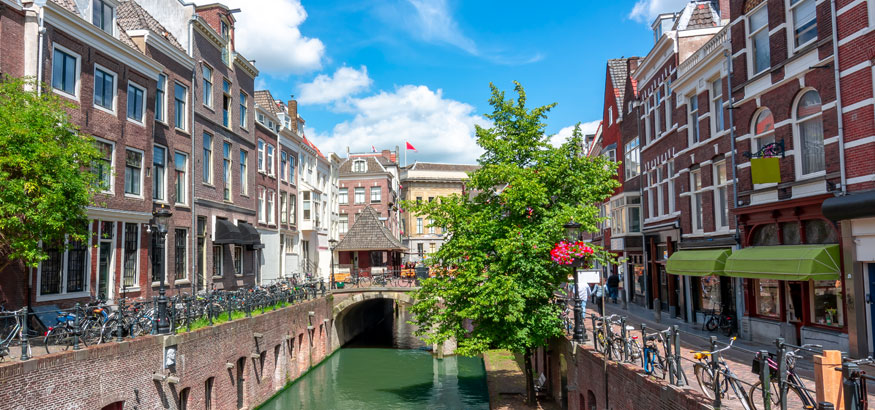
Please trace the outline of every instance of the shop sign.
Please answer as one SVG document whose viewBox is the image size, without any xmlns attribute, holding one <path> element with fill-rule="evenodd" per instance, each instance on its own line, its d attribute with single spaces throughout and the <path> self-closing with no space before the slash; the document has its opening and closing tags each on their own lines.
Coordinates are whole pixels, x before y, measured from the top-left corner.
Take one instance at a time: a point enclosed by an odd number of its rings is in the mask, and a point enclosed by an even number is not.
<svg viewBox="0 0 875 410">
<path fill-rule="evenodd" d="M 586 270 L 580 269 L 577 270 L 578 278 L 578 283 L 600 283 L 599 270 Z"/>
</svg>

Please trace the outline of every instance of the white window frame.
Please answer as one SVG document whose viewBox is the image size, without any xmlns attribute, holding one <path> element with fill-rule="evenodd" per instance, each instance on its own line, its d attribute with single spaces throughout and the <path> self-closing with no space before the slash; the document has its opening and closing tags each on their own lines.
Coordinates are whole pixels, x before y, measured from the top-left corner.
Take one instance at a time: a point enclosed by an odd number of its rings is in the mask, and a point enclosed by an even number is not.
<svg viewBox="0 0 875 410">
<path fill-rule="evenodd" d="M 267 221 L 268 225 L 275 226 L 276 224 L 276 208 L 275 210 L 276 202 L 276 192 L 272 190 L 268 190 L 268 194 L 267 199 L 268 199 L 267 206 Z"/>
<path fill-rule="evenodd" d="M 233 202 L 233 176 L 234 172 L 233 161 L 233 152 L 234 154 L 233 144 L 227 140 L 223 140 L 222 145 L 223 152 L 222 155 L 222 167 L 223 165 L 222 173 L 224 189 L 223 190 L 223 200 L 230 202 Z M 227 190 L 229 198 L 225 199 L 224 194 L 224 190 Z M 227 146 L 227 157 L 225 154 Z"/>
<path fill-rule="evenodd" d="M 124 221 L 119 221 L 122 225 L 121 234 L 121 246 L 119 246 L 121 262 L 121 270 L 119 273 L 120 280 L 118 285 L 120 290 L 124 286 L 125 274 L 125 245 L 126 225 L 135 225 L 137 229 L 137 257 L 135 258 L 134 277 L 133 279 L 134 283 L 131 287 L 127 287 L 127 291 L 138 291 L 140 288 L 140 283 L 142 279 L 140 274 L 141 270 L 142 242 L 142 227 L 140 223 Z"/>
<path fill-rule="evenodd" d="M 115 38 L 116 34 L 117 8 L 118 4 L 115 1 L 107 0 L 90 0 L 91 6 L 91 24 L 96 27 L 100 30 L 107 33 Z M 109 24 L 110 31 L 106 31 L 103 27 L 97 25 L 94 21 L 94 4 L 96 1 L 101 3 L 101 5 L 109 6 L 111 10 L 111 20 Z"/>
<path fill-rule="evenodd" d="M 344 233 L 348 232 L 349 226 L 349 215 L 344 213 L 339 215 L 339 231 L 340 233 Z"/>
<path fill-rule="evenodd" d="M 239 93 L 239 98 L 240 100 L 238 104 L 239 108 L 239 124 L 240 128 L 246 130 L 247 130 L 249 109 L 248 105 L 249 101 L 248 94 L 241 90 Z"/>
<path fill-rule="evenodd" d="M 71 56 L 75 58 L 76 63 L 74 79 L 75 83 L 74 87 L 74 94 L 68 94 L 67 92 L 58 89 L 51 85 L 53 92 L 64 97 L 72 99 L 76 101 L 80 101 L 81 79 L 81 55 L 70 50 L 56 43 L 52 43 L 52 68 L 50 71 L 53 77 L 54 75 L 54 53 L 55 49 Z M 51 78 L 50 84 L 54 83 L 54 78 Z"/>
<path fill-rule="evenodd" d="M 164 150 L 164 174 L 162 183 L 163 187 L 163 194 L 162 192 L 163 199 L 157 199 L 153 198 L 154 202 L 166 204 L 169 203 L 168 198 L 167 180 L 167 176 L 169 169 L 169 155 L 168 157 L 169 148 L 161 144 L 153 143 L 153 149 L 152 168 L 151 173 L 153 180 L 153 190 L 154 192 L 155 168 L 155 147 L 160 148 Z M 174 172 L 175 174 L 175 167 Z"/>
<path fill-rule="evenodd" d="M 811 87 L 805 87 L 797 93 L 792 106 L 793 134 L 793 139 L 794 147 L 798 147 L 798 150 L 794 150 L 794 169 L 796 176 L 796 181 L 820 177 L 826 175 L 827 162 L 826 161 L 826 139 L 825 130 L 823 124 L 823 108 L 822 97 L 819 91 Z M 800 123 L 819 119 L 821 122 L 821 131 L 823 139 L 824 149 L 824 170 L 817 171 L 806 174 L 803 174 L 802 161 L 805 154 L 803 145 L 801 141 L 801 137 Z M 810 91 L 816 92 L 821 100 L 821 111 L 815 114 L 809 116 L 800 121 L 798 117 L 798 107 L 802 97 Z"/>
<path fill-rule="evenodd" d="M 84 290 L 80 292 L 67 293 L 66 289 L 67 285 L 68 267 L 68 249 L 63 250 L 61 259 L 60 276 L 60 292 L 56 294 L 41 295 L 42 270 L 43 264 L 41 261 L 37 268 L 36 289 L 36 302 L 70 299 L 90 296 L 91 268 L 92 232 L 91 227 L 93 221 L 89 221 L 89 226 L 88 239 L 85 245 L 84 278 Z M 65 247 L 69 240 L 65 240 Z"/>
<path fill-rule="evenodd" d="M 364 204 L 366 203 L 366 199 L 365 188 L 363 187 L 355 187 L 354 190 L 354 204 Z M 359 201 L 359 197 L 358 195 L 359 189 L 361 192 L 361 201 Z"/>
<path fill-rule="evenodd" d="M 768 36 L 769 30 L 767 1 L 763 1 L 762 4 L 752 10 L 745 15 L 746 45 L 747 54 L 748 56 L 747 61 L 750 72 L 749 78 L 752 78 L 760 73 L 768 71 L 771 67 L 771 62 L 769 62 L 764 69 L 760 71 L 756 71 L 755 61 L 756 63 L 756 51 L 754 47 L 754 42 L 753 37 L 762 31 L 765 30 Z M 766 19 L 766 24 L 753 32 L 751 30 L 751 16 L 763 10 L 765 7 Z M 771 52 L 770 35 L 767 44 L 769 44 L 769 56 L 771 56 Z"/>
<path fill-rule="evenodd" d="M 640 149 L 639 138 L 637 137 L 625 144 L 624 151 L 624 175 L 627 180 L 638 176 L 641 174 L 640 169 Z M 634 164 L 634 171 L 633 168 L 633 162 Z"/>
<path fill-rule="evenodd" d="M 796 46 L 796 25 L 794 15 L 794 11 L 803 3 L 810 1 L 814 4 L 814 29 L 816 33 L 818 29 L 817 14 L 817 0 L 800 0 L 793 4 L 793 0 L 786 0 L 785 4 L 787 28 L 788 51 L 789 49 L 791 51 L 790 55 L 794 54 L 801 49 L 818 40 L 818 36 L 816 35 L 811 39 Z"/>
<path fill-rule="evenodd" d="M 352 171 L 355 173 L 366 173 L 367 171 L 367 162 L 364 160 L 358 159 L 360 160 L 354 160 L 353 162 Z"/>
<path fill-rule="evenodd" d="M 286 151 L 280 150 L 280 158 L 279 181 L 287 181 L 286 172 L 288 164 L 288 155 Z"/>
<path fill-rule="evenodd" d="M 697 90 L 693 90 L 693 94 L 687 96 L 687 120 L 688 146 L 693 146 L 701 142 L 700 115 L 700 108 L 698 102 L 698 95 Z M 695 102 L 696 109 L 692 109 L 692 104 Z"/>
<path fill-rule="evenodd" d="M 190 284 L 190 263 L 189 261 L 190 257 L 190 236 L 191 230 L 186 227 L 177 227 L 179 226 L 173 228 L 174 238 L 172 245 L 174 252 L 173 266 L 174 270 L 174 284 Z M 177 249 L 176 245 L 177 235 L 180 230 L 185 232 L 185 252 L 186 254 L 184 260 L 184 277 L 180 279 L 177 275 L 180 273 L 176 270 L 176 265 Z M 169 254 L 169 252 L 165 252 L 165 254 Z"/>
<path fill-rule="evenodd" d="M 156 104 L 160 103 L 162 108 L 154 107 L 156 108 L 154 113 L 155 117 L 155 121 L 166 125 L 168 123 L 167 116 L 167 101 L 168 87 L 169 79 L 167 75 L 163 73 L 159 73 L 158 79 L 156 83 Z M 161 97 L 159 99 L 158 90 L 158 85 L 161 84 L 161 79 L 163 76 L 164 89 Z M 160 113 L 160 119 L 158 117 Z"/>
<path fill-rule="evenodd" d="M 416 220 L 416 234 L 423 234 L 423 218 L 419 217 Z"/>
<path fill-rule="evenodd" d="M 181 202 L 177 195 L 176 195 L 175 204 L 188 206 L 189 189 L 190 191 L 189 182 L 190 175 L 189 162 L 189 156 L 187 153 L 180 151 L 174 151 L 174 165 L 173 169 L 174 173 L 174 194 L 176 194 L 176 157 L 177 153 L 181 155 L 185 158 L 184 173 L 184 178 L 183 185 L 185 194 Z"/>
<path fill-rule="evenodd" d="M 183 84 L 177 81 L 174 81 L 174 129 L 180 130 L 184 132 L 188 132 L 188 107 L 187 109 L 188 104 L 189 88 Z M 177 85 L 183 88 L 184 94 L 182 101 L 183 108 L 181 111 L 177 106 L 176 89 Z M 182 118 L 182 129 L 176 123 L 176 116 L 181 112 Z"/>
<path fill-rule="evenodd" d="M 238 154 L 240 163 L 238 168 L 240 176 L 241 182 L 241 195 L 248 196 L 248 174 L 249 170 L 248 163 L 248 151 L 241 148 Z"/>
<path fill-rule="evenodd" d="M 97 70 L 103 71 L 105 73 L 109 74 L 113 77 L 112 104 L 111 103 L 112 108 L 110 109 L 97 104 L 94 98 L 94 91 L 92 88 L 92 106 L 101 111 L 114 115 L 117 113 L 118 91 L 118 74 L 111 70 L 99 64 L 95 63 L 94 65 L 92 82 L 96 81 L 96 74 Z"/>
<path fill-rule="evenodd" d="M 208 173 L 201 173 L 202 183 L 211 186 L 214 184 L 214 172 L 215 164 L 214 160 L 215 146 L 215 135 L 206 132 L 202 132 L 201 140 L 202 164 L 203 170 Z M 203 143 L 203 137 L 208 135 L 210 139 L 209 150 L 209 166 L 205 166 L 207 161 L 207 156 L 203 154 L 205 146 Z M 206 176 L 209 178 L 202 178 Z"/>
<path fill-rule="evenodd" d="M 700 234 L 704 232 L 704 218 L 703 211 L 704 205 L 703 200 L 704 198 L 702 194 L 704 190 L 701 172 L 701 168 L 690 171 L 690 206 L 691 228 L 691 232 Z M 700 186 L 697 188 L 696 184 L 697 176 Z M 699 217 L 702 221 L 698 220 Z"/>
<path fill-rule="evenodd" d="M 242 246 L 236 245 L 232 247 L 232 259 L 234 270 L 234 275 L 237 277 L 242 277 L 244 274 L 244 266 L 245 256 L 244 251 Z M 237 256 L 239 252 L 239 257 Z M 238 265 L 239 267 L 239 272 L 238 269 Z"/>
<path fill-rule="evenodd" d="M 777 143 L 774 125 L 774 113 L 767 107 L 761 106 L 753 114 L 750 126 L 750 138 L 751 152 L 758 152 L 766 144 L 761 144 L 761 140 L 771 137 L 773 141 Z M 757 120 L 762 113 L 767 111 L 771 113 L 773 124 L 773 128 L 761 134 L 757 134 L 756 131 Z M 755 189 L 758 189 L 778 185 L 775 183 L 768 183 L 764 184 L 753 184 Z M 795 108 L 795 103 L 791 108 L 791 109 Z"/>
<path fill-rule="evenodd" d="M 214 96 L 213 89 L 214 88 L 213 75 L 215 71 L 211 66 L 205 63 L 202 63 L 201 71 L 202 85 L 202 105 L 208 108 L 212 109 L 213 107 Z M 204 74 L 204 69 L 209 70 L 209 79 Z M 205 83 L 210 83 L 208 88 Z"/>
<path fill-rule="evenodd" d="M 712 185 L 714 186 L 713 195 L 714 220 L 715 230 L 720 231 L 728 231 L 730 223 L 730 214 L 729 210 L 732 203 L 728 197 L 729 191 L 728 187 L 732 183 L 726 174 L 728 171 L 726 159 L 712 164 Z M 725 213 L 726 221 L 725 226 L 721 222 L 722 216 L 720 206 L 720 195 L 724 196 L 726 207 Z M 723 172 L 724 181 L 720 183 L 720 167 L 723 167 Z"/>
<path fill-rule="evenodd" d="M 267 164 L 267 172 L 270 177 L 275 177 L 275 149 L 274 145 L 270 144 L 266 144 L 267 148 L 267 153 L 266 158 Z"/>
<path fill-rule="evenodd" d="M 145 164 L 146 156 L 144 151 L 136 148 L 125 146 L 125 151 L 129 150 L 141 153 L 140 166 L 139 184 L 140 190 L 139 188 L 140 194 L 130 194 L 125 191 L 127 190 L 123 188 L 124 196 L 130 198 L 145 199 L 144 192 Z M 127 155 L 125 155 L 125 167 L 126 168 Z M 125 169 L 125 175 L 128 171 Z"/>
<path fill-rule="evenodd" d="M 288 207 L 288 200 L 286 192 L 280 190 L 280 197 L 279 195 L 280 203 L 280 224 L 286 224 L 288 219 L 287 215 Z"/>
<path fill-rule="evenodd" d="M 126 116 L 127 120 L 141 126 L 145 126 L 145 121 L 147 110 L 146 104 L 148 100 L 148 97 L 146 88 L 130 80 L 128 82 L 128 86 L 126 89 L 126 100 L 129 100 L 128 90 L 132 87 L 138 89 L 142 92 L 142 111 L 141 115 L 139 119 L 131 118 L 128 114 L 128 107 L 126 102 Z"/>
<path fill-rule="evenodd" d="M 104 143 L 111 145 L 112 151 L 110 161 L 109 180 L 108 189 L 100 192 L 105 194 L 114 195 L 115 180 L 116 158 L 117 153 L 116 150 L 116 143 L 112 141 L 101 138 L 94 136 L 95 140 Z"/>
<path fill-rule="evenodd" d="M 710 134 L 713 136 L 725 130 L 725 124 L 724 109 L 725 103 L 723 96 L 722 77 L 718 76 L 718 77 L 709 82 L 709 91 L 711 114 L 712 133 Z M 715 92 L 715 86 L 719 88 L 720 93 L 718 96 Z"/>
<path fill-rule="evenodd" d="M 258 187 L 258 222 L 266 224 L 267 220 L 266 209 L 267 197 L 266 199 L 267 191 L 262 187 Z"/>
<path fill-rule="evenodd" d="M 266 144 L 264 140 L 259 139 L 257 142 L 257 168 L 259 173 L 266 174 Z"/>
<path fill-rule="evenodd" d="M 382 202 L 382 188 L 378 186 L 374 186 L 376 187 L 370 187 L 369 191 L 369 195 L 370 203 L 378 203 Z M 375 197 L 375 193 L 376 195 L 376 200 Z"/>
<path fill-rule="evenodd" d="M 341 205 L 348 205 L 349 203 L 348 199 L 349 193 L 349 191 L 347 187 L 342 187 L 344 188 L 339 188 L 338 193 L 339 191 L 338 198 L 338 204 Z"/>
</svg>

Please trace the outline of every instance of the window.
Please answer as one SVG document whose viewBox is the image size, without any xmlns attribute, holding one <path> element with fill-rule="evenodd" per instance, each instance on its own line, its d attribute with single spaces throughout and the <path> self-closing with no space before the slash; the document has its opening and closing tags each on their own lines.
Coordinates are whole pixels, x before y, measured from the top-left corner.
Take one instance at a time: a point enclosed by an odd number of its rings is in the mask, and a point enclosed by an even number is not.
<svg viewBox="0 0 875 410">
<path fill-rule="evenodd" d="M 296 216 L 296 195 L 292 194 L 290 195 L 289 206 L 290 207 L 289 214 L 289 223 L 293 225 L 295 225 L 297 221 Z"/>
<path fill-rule="evenodd" d="M 303 193 L 303 219 L 308 222 L 311 218 L 311 203 L 310 201 L 311 193 L 308 191 Z"/>
<path fill-rule="evenodd" d="M 54 89 L 62 92 L 74 98 L 78 97 L 78 80 L 80 68 L 79 65 L 79 57 L 56 45 L 54 47 L 52 65 L 52 85 Z"/>
<path fill-rule="evenodd" d="M 205 133 L 203 135 L 203 182 L 208 184 L 212 183 L 212 135 Z"/>
<path fill-rule="evenodd" d="M 247 124 L 247 96 L 244 92 L 240 92 L 239 99 L 240 99 L 239 106 L 239 123 L 241 128 L 246 128 Z"/>
<path fill-rule="evenodd" d="M 213 245 L 213 266 L 212 275 L 215 277 L 221 277 L 223 274 L 223 246 L 219 245 Z"/>
<path fill-rule="evenodd" d="M 266 172 L 265 161 L 265 144 L 263 140 L 259 140 L 257 146 L 258 151 L 257 166 L 258 171 L 263 173 Z"/>
<path fill-rule="evenodd" d="M 625 160 L 624 159 L 625 178 L 628 179 L 638 176 L 640 173 L 640 150 L 638 137 L 626 144 L 624 152 Z"/>
<path fill-rule="evenodd" d="M 69 248 L 65 250 L 61 247 L 55 248 L 46 248 L 48 258 L 40 263 L 40 295 L 50 295 L 81 292 L 86 291 L 86 274 L 88 270 L 88 248 L 86 244 L 74 241 L 69 243 Z"/>
<path fill-rule="evenodd" d="M 287 164 L 287 159 L 288 157 L 286 152 L 285 151 L 281 151 L 281 157 L 279 177 L 280 180 L 285 181 L 287 180 L 286 176 Z"/>
<path fill-rule="evenodd" d="M 713 275 L 694 278 L 694 282 L 698 282 L 698 287 L 696 288 L 698 295 L 698 310 L 704 312 L 718 312 L 721 306 L 720 283 L 718 277 Z"/>
<path fill-rule="evenodd" d="M 177 280 L 187 279 L 187 229 L 175 229 L 175 251 L 174 255 L 175 269 L 175 274 L 174 279 Z"/>
<path fill-rule="evenodd" d="M 715 224 L 717 229 L 727 229 L 729 226 L 729 210 L 728 187 L 727 168 L 725 160 L 713 165 L 713 183 L 715 187 L 714 194 Z"/>
<path fill-rule="evenodd" d="M 155 120 L 161 122 L 165 122 L 166 112 L 165 108 L 166 106 L 166 87 L 167 77 L 163 74 L 159 74 L 157 82 L 156 91 L 155 110 Z"/>
<path fill-rule="evenodd" d="M 176 204 L 187 204 L 187 196 L 186 192 L 188 184 L 187 177 L 187 155 L 179 152 L 175 152 L 174 164 L 176 175 L 175 181 L 176 199 Z"/>
<path fill-rule="evenodd" d="M 436 244 L 434 243 L 429 243 L 429 254 L 434 254 L 436 251 Z"/>
<path fill-rule="evenodd" d="M 165 182 L 166 166 L 166 149 L 163 147 L 155 145 L 153 148 L 153 168 L 152 172 L 153 178 L 153 199 L 160 201 L 164 201 L 166 198 Z"/>
<path fill-rule="evenodd" d="M 125 193 L 138 196 L 141 195 L 141 183 L 143 162 L 143 156 L 142 152 L 127 149 L 126 152 L 125 175 Z"/>
<path fill-rule="evenodd" d="M 281 192 L 280 195 L 280 222 L 282 223 L 286 223 L 287 221 L 287 195 L 285 192 Z"/>
<path fill-rule="evenodd" d="M 794 42 L 794 46 L 798 48 L 817 38 L 817 34 L 816 9 L 815 0 L 790 0 L 790 11 L 792 15 Z"/>
<path fill-rule="evenodd" d="M 721 77 L 711 82 L 711 91 L 712 105 L 711 110 L 713 114 L 713 120 L 715 133 L 724 130 L 724 119 L 722 83 Z"/>
<path fill-rule="evenodd" d="M 347 205 L 348 203 L 348 188 L 340 188 L 339 191 L 338 203 L 341 205 Z"/>
<path fill-rule="evenodd" d="M 346 233 L 348 230 L 349 219 L 347 214 L 341 214 L 339 217 L 339 232 L 342 233 Z"/>
<path fill-rule="evenodd" d="M 748 18 L 748 49 L 751 56 L 751 66 L 753 70 L 752 75 L 758 74 L 770 67 L 770 51 L 769 38 L 768 15 L 768 7 L 764 5 L 752 13 Z"/>
<path fill-rule="evenodd" d="M 97 148 L 101 154 L 100 158 L 95 161 L 92 170 L 95 174 L 97 178 L 97 181 L 102 192 L 113 192 L 113 174 L 114 144 L 96 139 L 95 143 Z"/>
<path fill-rule="evenodd" d="M 811 282 L 811 294 L 812 302 L 811 306 L 813 322 L 817 324 L 826 326 L 843 327 L 844 321 L 842 303 L 842 284 L 841 280 L 816 280 Z"/>
<path fill-rule="evenodd" d="M 613 124 L 613 111 L 611 107 L 608 107 L 608 125 Z"/>
<path fill-rule="evenodd" d="M 262 223 L 266 223 L 267 219 L 266 218 L 266 191 L 262 188 L 258 187 L 258 221 Z"/>
<path fill-rule="evenodd" d="M 205 410 L 212 410 L 212 399 L 213 393 L 214 377 L 209 377 L 205 382 L 205 396 L 204 400 Z"/>
<path fill-rule="evenodd" d="M 422 234 L 423 232 L 423 218 L 417 218 L 416 223 L 416 233 L 418 234 Z"/>
<path fill-rule="evenodd" d="M 373 203 L 379 203 L 381 200 L 381 188 L 379 187 L 371 187 L 370 190 L 370 202 Z"/>
<path fill-rule="evenodd" d="M 114 23 L 114 10 L 110 3 L 103 0 L 93 0 L 92 7 L 92 17 L 93 15 L 92 23 L 102 30 L 112 35 L 114 33 L 113 29 Z"/>
<path fill-rule="evenodd" d="M 673 97 L 672 99 L 671 77 L 670 79 L 669 77 L 665 85 L 665 99 L 664 97 L 665 105 L 664 111 L 665 115 L 665 127 L 667 130 L 671 128 L 673 123 L 672 120 L 672 112 L 673 114 L 672 105 Z"/>
<path fill-rule="evenodd" d="M 175 83 L 174 97 L 175 107 L 175 114 L 174 127 L 183 130 L 187 130 L 186 123 L 187 114 L 186 112 L 187 88 L 179 83 Z"/>
<path fill-rule="evenodd" d="M 420 258 L 422 258 L 424 255 L 424 244 L 422 243 L 417 243 L 417 253 Z"/>
<path fill-rule="evenodd" d="M 757 116 L 756 114 L 752 131 L 754 135 L 752 139 L 752 151 L 756 152 L 762 149 L 766 146 L 775 142 L 774 129 L 774 118 L 769 109 L 763 109 Z"/>
<path fill-rule="evenodd" d="M 434 201 L 434 197 L 428 197 L 428 202 L 430 203 Z"/>
<path fill-rule="evenodd" d="M 144 122 L 144 105 L 146 98 L 145 89 L 129 81 L 127 92 L 127 118 L 140 123 Z"/>
<path fill-rule="evenodd" d="M 231 200 L 232 171 L 231 152 L 231 144 L 228 142 L 223 142 L 223 178 L 224 186 L 223 190 L 224 196 L 224 200 L 229 201 Z"/>
<path fill-rule="evenodd" d="M 212 75 L 213 69 L 205 64 L 202 67 L 203 88 L 202 97 L 202 104 L 208 107 L 212 107 Z"/>
<path fill-rule="evenodd" d="M 367 167 L 366 162 L 365 160 L 355 160 L 353 163 L 353 172 L 360 173 L 364 173 L 367 171 Z"/>
<path fill-rule="evenodd" d="M 433 220 L 428 220 L 428 230 L 429 234 L 435 234 L 435 227 L 433 224 Z"/>
<path fill-rule="evenodd" d="M 354 203 L 357 204 L 364 204 L 365 202 L 365 188 L 363 187 L 358 187 L 354 189 Z"/>
<path fill-rule="evenodd" d="M 754 281 L 754 290 L 756 301 L 756 313 L 761 316 L 771 317 L 776 318 L 780 318 L 780 302 L 779 287 L 782 282 L 772 279 L 759 279 Z"/>
<path fill-rule="evenodd" d="M 240 170 L 241 190 L 241 194 L 246 195 L 248 194 L 248 176 L 247 172 L 248 162 L 248 152 L 241 149 L 240 152 Z"/>
<path fill-rule="evenodd" d="M 290 154 L 289 157 L 289 165 L 288 174 L 289 182 L 293 184 L 295 183 L 295 173 L 296 169 L 295 162 L 295 158 L 294 156 Z"/>
<path fill-rule="evenodd" d="M 416 202 L 417 204 L 421 203 L 423 198 L 421 196 L 417 196 L 416 198 Z"/>
<path fill-rule="evenodd" d="M 266 156 L 267 163 L 267 169 L 268 175 L 273 176 L 275 175 L 274 154 L 275 149 L 273 145 L 267 144 L 267 158 Z"/>
<path fill-rule="evenodd" d="M 129 287 L 136 286 L 139 264 L 138 252 L 139 246 L 139 223 L 124 223 L 124 260 L 123 287 Z"/>
<path fill-rule="evenodd" d="M 796 146 L 801 147 L 800 161 L 797 161 L 797 172 L 801 176 L 805 176 L 820 172 L 825 171 L 824 141 L 821 111 L 821 100 L 817 91 L 809 90 L 803 93 L 798 102 L 795 113 L 798 142 Z"/>
<path fill-rule="evenodd" d="M 700 137 L 699 132 L 699 123 L 698 100 L 698 95 L 694 94 L 689 96 L 688 97 L 688 131 L 690 143 L 691 145 L 698 142 Z"/>
<path fill-rule="evenodd" d="M 230 128 L 231 120 L 231 106 L 232 102 L 231 91 L 231 85 L 229 81 L 223 79 L 223 103 L 222 107 L 223 111 L 223 124 L 226 128 Z"/>
<path fill-rule="evenodd" d="M 107 110 L 114 111 L 115 81 L 115 75 L 106 70 L 99 68 L 95 68 L 94 81 L 94 104 Z"/>
<path fill-rule="evenodd" d="M 662 132 L 662 128 L 661 124 L 662 118 L 660 113 L 660 109 L 662 101 L 662 92 L 661 88 L 657 88 L 655 96 L 654 111 L 654 134 L 655 138 L 659 138 Z"/>
<path fill-rule="evenodd" d="M 690 172 L 691 182 L 691 190 L 692 194 L 691 199 L 691 207 L 692 213 L 691 217 L 693 225 L 693 231 L 700 232 L 703 230 L 703 208 L 702 193 L 700 192 L 702 189 L 702 184 L 701 169 L 697 169 Z"/>
<path fill-rule="evenodd" d="M 234 246 L 233 254 L 235 275 L 242 276 L 243 274 L 243 248 L 240 246 Z"/>
</svg>

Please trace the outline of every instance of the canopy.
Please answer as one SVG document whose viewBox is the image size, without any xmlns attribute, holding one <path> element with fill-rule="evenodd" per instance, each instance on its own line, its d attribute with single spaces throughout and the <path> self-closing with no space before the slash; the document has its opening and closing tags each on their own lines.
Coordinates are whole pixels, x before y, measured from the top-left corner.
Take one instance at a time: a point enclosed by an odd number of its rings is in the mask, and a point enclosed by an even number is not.
<svg viewBox="0 0 875 410">
<path fill-rule="evenodd" d="M 260 239 L 260 235 L 255 227 L 248 223 L 244 222 L 240 222 L 238 225 L 238 229 L 240 230 L 241 234 L 241 239 L 240 244 L 249 245 L 254 249 L 259 249 L 263 248 L 263 246 Z"/>
<path fill-rule="evenodd" d="M 215 244 L 240 244 L 244 236 L 236 226 L 230 221 L 222 219 L 216 219 L 215 230 L 213 242 Z"/>
<path fill-rule="evenodd" d="M 666 271 L 671 274 L 677 275 L 698 276 L 722 275 L 727 258 L 731 252 L 729 249 L 705 249 L 701 250 L 681 250 L 673 253 L 666 262 Z"/>
<path fill-rule="evenodd" d="M 839 245 L 786 245 L 784 246 L 765 246 L 751 247 L 736 251 L 727 258 L 724 272 L 726 276 L 760 279 L 799 280 L 838 280 L 841 274 Z"/>
</svg>

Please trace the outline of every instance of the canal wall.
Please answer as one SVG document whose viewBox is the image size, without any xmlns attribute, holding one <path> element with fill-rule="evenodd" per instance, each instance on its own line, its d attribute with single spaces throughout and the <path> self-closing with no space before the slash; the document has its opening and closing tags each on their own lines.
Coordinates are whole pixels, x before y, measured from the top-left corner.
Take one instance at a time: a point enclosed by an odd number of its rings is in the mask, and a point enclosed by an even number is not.
<svg viewBox="0 0 875 410">
<path fill-rule="evenodd" d="M 289 382 L 295 379 L 320 362 L 340 346 L 331 342 L 333 297 L 328 296 L 259 315 L 172 336 L 148 336 L 42 356 L 26 361 L 8 361 L 0 364 L 0 408 L 20 410 L 59 409 L 165 409 L 194 408 L 228 409 L 251 408 L 265 401 Z M 173 354 L 176 360 L 166 360 Z"/>
<path fill-rule="evenodd" d="M 591 346 L 574 344 L 569 340 L 564 338 L 554 340 L 548 347 L 535 354 L 536 377 L 543 372 L 547 380 L 547 392 L 555 401 L 567 403 L 569 409 L 665 409 L 688 410 L 711 410 L 710 401 L 698 391 L 690 387 L 682 388 L 670 385 L 667 381 L 646 375 L 640 367 L 611 361 L 606 362 L 603 355 L 595 351 Z"/>
</svg>

